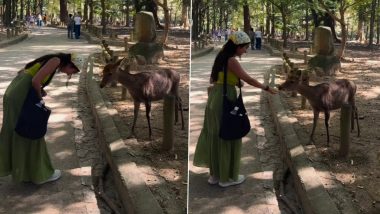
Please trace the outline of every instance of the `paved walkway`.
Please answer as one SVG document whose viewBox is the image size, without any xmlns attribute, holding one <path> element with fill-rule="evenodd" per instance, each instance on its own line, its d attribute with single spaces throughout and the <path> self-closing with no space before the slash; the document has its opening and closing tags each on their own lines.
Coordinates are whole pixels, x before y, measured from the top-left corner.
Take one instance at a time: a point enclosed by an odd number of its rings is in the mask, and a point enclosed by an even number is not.
<svg viewBox="0 0 380 214">
<path fill-rule="evenodd" d="M 191 88 L 190 97 L 191 101 L 190 112 L 191 117 L 190 126 L 189 165 L 189 213 L 229 213 L 233 214 L 244 213 L 251 213 L 255 214 L 268 213 L 281 213 L 274 190 L 273 175 L 277 164 L 281 162 L 280 157 L 279 145 L 275 135 L 275 131 L 267 105 L 267 100 L 262 91 L 247 84 L 243 87 L 243 93 L 245 105 L 249 114 L 252 127 L 252 131 L 243 139 L 243 145 L 241 163 L 241 174 L 247 175 L 247 180 L 241 185 L 227 188 L 223 188 L 216 186 L 212 186 L 207 183 L 208 175 L 208 169 L 196 167 L 192 165 L 196 143 L 202 127 L 205 106 L 207 99 L 207 90 L 211 68 L 217 52 L 219 48 L 215 51 L 203 57 L 192 59 L 191 70 Z M 240 61 L 249 74 L 263 83 L 263 74 L 273 65 L 281 63 L 281 59 L 277 57 L 272 57 L 262 49 L 261 51 L 251 51 L 242 57 Z"/>
<path fill-rule="evenodd" d="M 27 183 L 17 184 L 11 182 L 11 176 L 0 178 L 0 213 L 40 213 L 44 214 L 67 213 L 100 213 L 94 193 L 91 189 L 91 164 L 98 154 L 96 148 L 96 136 L 91 117 L 86 110 L 89 106 L 86 106 L 83 88 L 79 86 L 79 74 L 70 80 L 69 87 L 65 87 L 66 75 L 59 73 L 47 88 L 48 95 L 45 99 L 46 104 L 52 108 L 52 114 L 49 120 L 49 127 L 46 139 L 50 156 L 55 167 L 62 170 L 63 174 L 61 179 L 55 182 L 39 186 Z M 68 40 L 64 30 L 43 27 L 39 29 L 35 28 L 29 38 L 18 44 L 0 49 L 0 123 L 2 123 L 2 98 L 6 88 L 17 72 L 28 62 L 43 54 L 58 52 L 73 52 L 87 56 L 98 48 L 94 45 L 90 45 L 84 40 Z"/>
</svg>

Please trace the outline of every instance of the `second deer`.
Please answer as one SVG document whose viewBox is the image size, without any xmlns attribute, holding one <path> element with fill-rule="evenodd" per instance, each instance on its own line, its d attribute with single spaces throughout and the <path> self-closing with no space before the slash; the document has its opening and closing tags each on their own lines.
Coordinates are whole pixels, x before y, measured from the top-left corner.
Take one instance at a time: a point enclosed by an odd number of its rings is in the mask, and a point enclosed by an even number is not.
<svg viewBox="0 0 380 214">
<path fill-rule="evenodd" d="M 314 86 L 310 86 L 306 83 L 306 79 L 302 77 L 300 70 L 292 70 L 288 76 L 285 82 L 279 86 L 279 90 L 297 91 L 299 93 L 307 99 L 313 110 L 313 126 L 312 131 L 310 137 L 310 141 L 314 142 L 313 138 L 314 132 L 316 127 L 320 112 L 324 112 L 325 116 L 325 124 L 327 135 L 327 144 L 329 147 L 329 125 L 330 111 L 341 108 L 343 104 L 348 104 L 352 107 L 351 126 L 351 132 L 354 128 L 354 119 L 356 119 L 358 131 L 358 136 L 360 136 L 360 130 L 359 126 L 357 109 L 355 103 L 355 99 L 356 87 L 355 83 L 349 80 L 345 79 L 340 79 L 332 82 L 326 83 L 321 83 Z"/>
<path fill-rule="evenodd" d="M 179 108 L 181 114 L 182 130 L 184 130 L 184 122 L 182 104 L 179 94 L 180 75 L 175 70 L 166 69 L 148 72 L 142 72 L 134 74 L 130 74 L 130 62 L 125 58 L 119 60 L 114 63 L 108 63 L 103 70 L 103 76 L 100 85 L 101 89 L 108 84 L 111 80 L 115 79 L 125 87 L 127 88 L 134 102 L 134 116 L 132 128 L 132 135 L 135 135 L 134 130 L 139 111 L 140 103 L 144 103 L 145 105 L 149 131 L 149 137 L 150 139 L 152 134 L 150 120 L 151 102 L 163 99 L 166 95 L 173 95 L 176 100 L 175 104 L 176 114 L 176 123 L 178 119 L 177 114 Z"/>
</svg>

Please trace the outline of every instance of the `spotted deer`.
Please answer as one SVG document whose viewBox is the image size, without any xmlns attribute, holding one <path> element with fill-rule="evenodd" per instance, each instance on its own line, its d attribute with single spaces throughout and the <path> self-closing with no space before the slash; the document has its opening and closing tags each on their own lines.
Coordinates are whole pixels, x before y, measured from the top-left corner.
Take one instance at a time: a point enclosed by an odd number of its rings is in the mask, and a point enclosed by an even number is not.
<svg viewBox="0 0 380 214">
<path fill-rule="evenodd" d="M 184 130 L 184 122 L 181 98 L 179 96 L 179 91 L 180 75 L 176 71 L 169 69 L 164 69 L 156 71 L 145 72 L 141 72 L 134 74 L 130 73 L 130 66 L 131 62 L 126 58 L 115 61 L 115 63 L 109 63 L 104 67 L 102 79 L 100 85 L 101 89 L 114 79 L 123 85 L 129 91 L 134 103 L 134 116 L 131 135 L 135 135 L 134 130 L 139 111 L 140 103 L 144 103 L 146 110 L 146 116 L 148 123 L 150 139 L 152 134 L 150 120 L 151 102 L 163 99 L 166 95 L 173 95 L 176 101 L 175 108 L 176 113 L 175 122 L 178 121 L 177 113 L 180 109 L 182 126 L 182 130 Z"/>
<path fill-rule="evenodd" d="M 356 119 L 357 126 L 358 130 L 358 138 L 360 135 L 360 129 L 358 119 L 358 115 L 357 108 L 355 104 L 355 99 L 356 87 L 355 83 L 349 80 L 345 79 L 340 79 L 332 82 L 326 83 L 321 83 L 314 86 L 310 86 L 306 84 L 307 80 L 301 76 L 301 70 L 293 70 L 288 76 L 285 82 L 279 86 L 279 90 L 296 91 L 306 98 L 309 102 L 312 108 L 314 117 L 312 131 L 310 137 L 310 141 L 314 142 L 313 136 L 316 127 L 320 112 L 324 112 L 325 118 L 325 124 L 327 135 L 327 144 L 329 147 L 329 125 L 330 111 L 341 108 L 343 104 L 349 104 L 352 108 L 351 127 L 351 131 L 355 130 L 354 129 L 354 119 Z"/>
</svg>

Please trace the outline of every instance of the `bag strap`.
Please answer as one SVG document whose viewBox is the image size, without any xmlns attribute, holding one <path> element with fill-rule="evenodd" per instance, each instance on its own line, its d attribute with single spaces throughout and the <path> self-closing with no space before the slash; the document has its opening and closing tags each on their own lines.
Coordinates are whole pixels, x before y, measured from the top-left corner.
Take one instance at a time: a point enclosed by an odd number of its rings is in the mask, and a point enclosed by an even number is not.
<svg viewBox="0 0 380 214">
<path fill-rule="evenodd" d="M 225 65 L 224 68 L 223 72 L 224 72 L 223 88 L 223 97 L 226 97 L 227 95 L 227 65 Z M 239 78 L 238 80 L 238 85 L 240 93 L 240 95 L 242 95 L 241 88 L 241 83 Z M 227 63 L 228 65 L 228 62 Z"/>
</svg>

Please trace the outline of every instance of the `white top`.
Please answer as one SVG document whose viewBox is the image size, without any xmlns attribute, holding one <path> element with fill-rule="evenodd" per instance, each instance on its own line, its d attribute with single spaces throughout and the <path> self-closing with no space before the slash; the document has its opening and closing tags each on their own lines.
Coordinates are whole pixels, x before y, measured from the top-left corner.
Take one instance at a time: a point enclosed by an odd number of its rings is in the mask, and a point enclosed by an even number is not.
<svg viewBox="0 0 380 214">
<path fill-rule="evenodd" d="M 75 25 L 80 25 L 81 23 L 81 17 L 77 16 L 75 16 L 74 19 Z"/>
<path fill-rule="evenodd" d="M 262 32 L 260 31 L 256 31 L 255 34 L 256 38 L 261 38 L 262 34 Z"/>
</svg>

